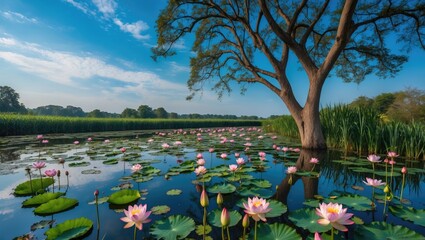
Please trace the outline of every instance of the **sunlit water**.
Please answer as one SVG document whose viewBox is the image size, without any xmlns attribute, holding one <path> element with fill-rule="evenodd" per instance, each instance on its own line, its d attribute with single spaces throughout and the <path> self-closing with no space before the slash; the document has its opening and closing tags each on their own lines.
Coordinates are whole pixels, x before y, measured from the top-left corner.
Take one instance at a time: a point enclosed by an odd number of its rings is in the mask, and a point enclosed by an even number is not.
<svg viewBox="0 0 425 240">
<path fill-rule="evenodd" d="M 124 223 L 120 219 L 125 213 L 113 211 L 108 203 L 99 204 L 101 225 L 98 237 L 97 232 L 95 205 L 87 204 L 94 200 L 93 192 L 98 189 L 100 193 L 99 197 L 109 196 L 112 192 L 111 188 L 123 183 L 119 178 L 131 175 L 131 167 L 133 163 L 121 161 L 114 165 L 104 165 L 102 160 L 92 160 L 84 153 L 91 147 L 81 139 L 81 144 L 67 149 L 62 152 L 50 152 L 44 155 L 42 150 L 48 147 L 34 145 L 34 149 L 38 149 L 46 159 L 48 165 L 43 171 L 47 169 L 59 169 L 62 173 L 60 180 L 61 185 L 59 190 L 57 178 L 55 184 L 55 191 L 66 191 L 66 197 L 78 199 L 80 203 L 73 209 L 50 216 L 38 216 L 33 213 L 34 208 L 22 208 L 22 202 L 29 197 L 16 197 L 12 194 L 15 187 L 28 179 L 24 168 L 37 159 L 39 153 L 15 152 L 29 145 L 23 145 L 12 151 L 17 159 L 2 159 L 0 166 L 1 171 L 16 166 L 10 174 L 0 175 L 0 239 L 10 239 L 31 232 L 32 225 L 43 220 L 55 220 L 53 226 L 69 219 L 80 217 L 86 217 L 94 221 L 93 229 L 86 239 L 133 239 L 133 229 L 123 229 Z M 170 177 L 167 181 L 164 176 L 168 169 L 179 164 L 177 160 L 195 160 L 198 151 L 190 146 L 184 146 L 184 156 L 175 156 L 167 154 L 150 154 L 158 151 L 150 151 L 146 138 L 131 136 L 126 136 L 122 138 L 111 139 L 111 148 L 118 148 L 113 142 L 122 141 L 121 146 L 135 144 L 142 147 L 140 159 L 161 160 L 150 165 L 161 170 L 160 175 L 155 177 L 151 181 L 140 183 L 131 182 L 133 189 L 147 190 L 148 194 L 137 202 L 147 204 L 149 208 L 160 205 L 167 205 L 172 209 L 165 216 L 180 214 L 193 218 L 197 225 L 201 224 L 203 211 L 199 203 L 200 194 L 192 181 L 196 179 L 195 173 L 186 173 Z M 332 160 L 340 159 L 339 152 L 328 152 L 321 155 L 322 172 L 318 180 L 316 195 L 328 196 L 334 190 L 345 191 L 362 195 L 367 197 L 371 197 L 371 188 L 363 184 L 364 174 L 356 175 L 351 174 L 339 164 L 333 164 Z M 270 168 L 263 172 L 255 172 L 251 173 L 255 178 L 269 180 L 272 184 L 272 192 L 287 176 L 286 172 L 287 164 L 283 161 L 274 161 L 273 156 L 274 151 L 270 145 L 267 151 L 267 163 Z M 411 206 L 417 209 L 424 209 L 425 197 L 423 190 L 425 186 L 423 174 L 416 176 L 416 184 L 406 185 L 403 197 L 411 200 Z M 288 212 L 296 210 L 304 207 L 303 203 L 307 194 L 302 178 L 294 178 L 294 183 L 287 194 L 287 199 Z M 235 164 L 234 152 L 228 151 L 229 159 L 225 160 L 218 157 L 216 152 L 212 153 L 205 151 L 201 153 L 206 161 L 205 167 L 209 168 L 223 164 Z M 63 164 L 58 163 L 56 154 L 65 155 L 77 155 L 82 157 L 81 161 L 88 161 L 91 165 L 84 167 L 69 167 L 67 161 Z M 374 217 L 378 222 L 383 220 L 382 211 L 383 204 L 378 204 L 375 214 L 348 210 L 367 222 L 371 222 Z M 386 222 L 406 226 L 415 231 L 425 235 L 425 228 L 397 218 L 390 214 Z M 242 209 L 238 208 L 235 203 L 239 198 L 233 194 L 225 195 L 225 206 L 243 213 Z M 164 216 L 151 215 L 152 222 L 144 225 L 144 230 L 138 233 L 138 238 L 149 236 L 149 228 L 154 221 Z M 37 229 L 32 233 L 39 239 L 45 239 L 44 232 L 50 227 L 46 225 L 45 229 Z M 172 189 L 182 189 L 182 194 L 175 196 L 167 196 L 166 192 Z M 94 169 L 101 170 L 101 174 L 80 174 L 84 169 Z M 209 211 L 216 209 L 215 195 L 210 194 L 210 200 Z M 221 237 L 219 228 L 213 227 L 212 235 L 215 240 Z M 240 236 L 240 226 L 231 228 L 231 236 Z M 269 220 L 273 222 L 287 222 L 286 213 L 282 217 Z M 352 189 L 352 185 L 364 187 L 364 192 Z M 224 182 L 219 178 L 214 178 L 208 185 L 218 182 Z M 69 171 L 69 186 L 68 186 L 64 171 Z M 205 150 L 214 144 L 204 141 Z M 201 238 L 193 232 L 188 236 L 197 239 Z M 249 157 L 243 151 L 239 151 L 245 160 Z M 32 170 L 33 178 L 37 178 L 38 171 Z M 9 148 L 2 156 L 7 152 L 11 156 Z M 117 159 L 122 156 L 118 154 Z"/>
</svg>

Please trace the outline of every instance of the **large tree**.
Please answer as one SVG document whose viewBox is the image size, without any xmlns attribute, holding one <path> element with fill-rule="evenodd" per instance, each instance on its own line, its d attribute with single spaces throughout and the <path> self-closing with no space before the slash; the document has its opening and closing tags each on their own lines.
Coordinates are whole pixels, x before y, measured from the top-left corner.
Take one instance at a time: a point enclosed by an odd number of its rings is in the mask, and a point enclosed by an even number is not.
<svg viewBox="0 0 425 240">
<path fill-rule="evenodd" d="M 0 112 L 9 112 L 26 113 L 27 111 L 24 105 L 18 101 L 20 97 L 19 95 L 14 89 L 8 86 L 0 86 Z"/>
<path fill-rule="evenodd" d="M 424 47 L 425 4 L 423 0 L 393 0 L 359 1 L 355 0 L 335 1 L 325 0 L 321 1 L 293 0 L 284 1 L 271 0 L 170 0 L 157 21 L 158 43 L 153 50 L 155 59 L 160 56 L 168 56 L 176 53 L 174 45 L 189 33 L 196 33 L 192 49 L 197 55 L 190 60 L 191 70 L 188 86 L 192 94 L 201 91 L 206 82 L 211 81 L 219 95 L 231 90 L 231 80 L 242 84 L 241 90 L 245 90 L 246 83 L 261 83 L 279 96 L 286 105 L 297 124 L 303 148 L 325 148 L 326 146 L 319 119 L 319 105 L 322 88 L 331 71 L 346 82 L 360 82 L 369 74 L 373 73 L 383 78 L 392 76 L 400 70 L 403 63 L 407 61 L 406 53 L 414 46 Z M 295 98 L 288 74 L 288 63 L 297 60 L 309 79 L 309 84 L 306 101 L 302 103 Z M 394 50 L 392 45 L 388 44 L 388 40 L 397 41 L 402 50 Z"/>
</svg>

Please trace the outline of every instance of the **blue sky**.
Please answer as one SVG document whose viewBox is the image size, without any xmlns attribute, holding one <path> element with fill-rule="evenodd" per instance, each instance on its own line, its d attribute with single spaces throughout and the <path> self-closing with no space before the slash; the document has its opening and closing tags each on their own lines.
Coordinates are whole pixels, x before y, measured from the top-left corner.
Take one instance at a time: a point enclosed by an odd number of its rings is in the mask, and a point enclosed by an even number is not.
<svg viewBox="0 0 425 240">
<path fill-rule="evenodd" d="M 0 86 L 7 85 L 13 88 L 20 94 L 21 102 L 30 108 L 51 104 L 65 106 L 70 105 L 82 107 L 87 112 L 96 109 L 104 111 L 120 113 L 127 107 L 136 108 L 143 103 L 154 108 L 163 107 L 169 112 L 184 113 L 254 115 L 263 117 L 289 113 L 281 100 L 265 87 L 258 84 L 251 85 L 244 96 L 240 95 L 238 87 L 229 95 L 225 95 L 219 101 L 216 94 L 207 87 L 203 93 L 190 101 L 184 100 L 189 93 L 186 84 L 189 74 L 189 60 L 192 55 L 190 41 L 184 39 L 176 45 L 177 56 L 153 62 L 150 48 L 156 44 L 155 22 L 161 9 L 165 6 L 166 0 L 145 0 L 141 1 L 127 0 L 1 0 L 0 8 Z M 359 85 L 351 83 L 347 84 L 338 79 L 330 78 L 325 84 L 322 94 L 321 105 L 350 102 L 361 95 L 372 97 L 384 92 L 391 92 L 403 90 L 408 86 L 425 90 L 425 51 L 416 50 L 411 55 L 409 61 L 395 79 L 382 80 L 372 75 Z M 289 72 L 296 96 L 303 102 L 307 93 L 308 81 L 304 73 L 294 67 Z"/>
</svg>

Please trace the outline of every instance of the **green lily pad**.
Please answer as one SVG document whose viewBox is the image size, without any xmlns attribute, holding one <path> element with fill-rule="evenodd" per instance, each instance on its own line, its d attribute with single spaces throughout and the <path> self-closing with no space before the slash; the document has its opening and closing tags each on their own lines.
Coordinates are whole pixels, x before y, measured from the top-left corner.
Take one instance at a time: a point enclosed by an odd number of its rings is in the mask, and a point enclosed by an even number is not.
<svg viewBox="0 0 425 240">
<path fill-rule="evenodd" d="M 236 187 L 234 185 L 226 183 L 220 184 L 222 183 L 217 183 L 212 186 L 207 188 L 207 191 L 210 193 L 219 193 L 224 194 L 233 193 L 236 189 Z"/>
<path fill-rule="evenodd" d="M 51 240 L 56 239 L 56 240 L 73 239 L 84 236 L 93 226 L 93 222 L 86 218 L 83 217 L 79 218 L 68 220 L 64 222 L 45 232 L 46 237 L 47 235 L 47 240 Z"/>
<path fill-rule="evenodd" d="M 208 214 L 207 218 L 209 223 L 214 226 L 217 227 L 221 228 L 222 227 L 221 220 L 221 215 L 222 211 L 217 209 Z M 234 226 L 241 220 L 242 216 L 240 213 L 235 210 L 230 210 L 232 211 L 228 211 L 230 217 L 230 221 L 229 226 L 230 227 Z"/>
<path fill-rule="evenodd" d="M 404 207 L 390 206 L 389 208 L 392 214 L 403 219 L 403 220 L 412 221 L 413 223 L 417 225 L 424 226 L 425 228 L 425 210 L 422 209 L 420 210 L 415 209 L 411 207 Z"/>
<path fill-rule="evenodd" d="M 65 194 L 61 192 L 52 193 L 50 192 L 45 192 L 47 193 L 40 194 L 28 199 L 23 202 L 23 206 L 27 207 L 32 206 L 40 205 L 49 201 L 53 199 L 55 199 Z"/>
<path fill-rule="evenodd" d="M 329 231 L 332 227 L 332 225 L 323 226 L 323 225 L 317 223 L 317 222 L 320 218 L 315 212 L 315 210 L 311 208 L 303 208 L 295 211 L 291 211 L 289 214 L 289 219 L 297 226 L 306 229 L 311 232 L 318 232 L 320 233 Z"/>
<path fill-rule="evenodd" d="M 81 174 L 100 174 L 101 172 L 101 170 L 93 169 L 89 169 L 81 171 Z"/>
<path fill-rule="evenodd" d="M 168 193 L 165 194 L 173 196 L 174 195 L 180 195 L 182 192 L 182 190 L 177 189 L 173 189 L 166 192 Z"/>
<path fill-rule="evenodd" d="M 275 240 L 279 239 L 292 240 L 297 240 L 302 239 L 300 235 L 296 232 L 296 230 L 284 224 L 279 223 L 275 223 L 273 224 L 261 224 L 258 226 L 257 233 L 257 237 L 260 237 L 261 240 Z M 254 231 L 250 231 L 250 238 L 248 239 L 254 239 Z"/>
<path fill-rule="evenodd" d="M 267 202 L 269 203 L 269 207 L 272 210 L 265 214 L 266 218 L 278 217 L 287 212 L 287 206 L 282 203 L 282 202 L 275 200 L 271 199 L 273 200 L 267 200 Z M 241 199 L 235 204 L 241 208 L 245 208 L 244 207 L 243 203 L 247 203 L 247 199 Z"/>
<path fill-rule="evenodd" d="M 80 167 L 89 166 L 90 164 L 90 162 L 77 162 L 73 163 L 69 163 L 68 166 L 71 167 Z"/>
<path fill-rule="evenodd" d="M 354 233 L 354 238 L 357 239 L 415 239 L 424 239 L 424 237 L 418 233 L 406 227 L 400 225 L 396 225 L 390 224 L 383 222 L 372 222 L 369 224 L 361 225 L 357 227 Z"/>
<path fill-rule="evenodd" d="M 204 233 L 204 227 L 203 225 L 200 225 L 196 226 L 196 231 L 197 235 L 202 236 Z M 205 227 L 205 234 L 209 234 L 212 230 L 212 227 L 211 226 L 207 224 Z"/>
<path fill-rule="evenodd" d="M 116 159 L 112 159 L 108 160 L 101 162 L 106 165 L 113 165 L 118 164 L 118 160 Z"/>
<path fill-rule="evenodd" d="M 253 185 L 259 188 L 269 188 L 273 185 L 267 180 L 257 179 L 251 179 L 253 180 L 246 181 L 241 184 L 244 185 Z"/>
<path fill-rule="evenodd" d="M 173 215 L 165 219 L 159 220 L 154 222 L 150 229 L 150 233 L 156 237 L 156 239 L 172 240 L 179 239 L 183 239 L 191 233 L 195 228 L 195 222 L 193 219 L 186 216 L 178 215 Z"/>
<path fill-rule="evenodd" d="M 108 196 L 104 197 L 98 198 L 98 205 L 102 204 L 108 201 L 109 197 L 110 196 Z M 96 201 L 94 200 L 88 203 L 88 204 L 92 205 L 96 204 Z"/>
<path fill-rule="evenodd" d="M 29 180 L 25 182 L 18 185 L 15 189 L 14 194 L 16 195 L 23 196 L 30 195 L 46 188 L 54 183 L 54 181 L 53 179 L 49 177 L 44 177 L 46 178 L 42 178 L 43 186 L 43 188 L 42 188 L 40 179 L 32 179 L 31 181 Z M 31 185 L 32 187 L 32 192 L 31 189 Z"/>
<path fill-rule="evenodd" d="M 162 205 L 158 206 L 155 206 L 151 208 L 152 214 L 157 215 L 165 214 L 166 213 L 170 211 L 170 207 L 166 205 Z"/>
<path fill-rule="evenodd" d="M 371 210 L 371 204 L 372 204 L 371 200 L 366 197 L 358 195 L 350 194 L 345 194 L 343 195 L 338 197 L 334 199 L 327 199 L 324 201 L 329 202 L 334 202 L 342 204 L 348 207 L 358 211 L 366 211 Z"/>
<path fill-rule="evenodd" d="M 132 202 L 140 198 L 141 196 L 139 191 L 130 189 L 125 189 L 112 193 L 109 197 L 108 202 L 112 204 L 120 205 L 124 205 Z"/>
<path fill-rule="evenodd" d="M 48 215 L 65 211 L 77 205 L 78 204 L 78 200 L 77 199 L 65 198 L 58 198 L 56 199 L 50 200 L 49 202 L 42 204 L 36 208 L 34 209 L 34 213 L 40 215 Z"/>
<path fill-rule="evenodd" d="M 238 190 L 238 194 L 244 197 L 248 197 L 255 196 L 265 198 L 270 198 L 275 193 L 271 191 L 272 190 L 261 188 L 244 186 Z"/>
</svg>

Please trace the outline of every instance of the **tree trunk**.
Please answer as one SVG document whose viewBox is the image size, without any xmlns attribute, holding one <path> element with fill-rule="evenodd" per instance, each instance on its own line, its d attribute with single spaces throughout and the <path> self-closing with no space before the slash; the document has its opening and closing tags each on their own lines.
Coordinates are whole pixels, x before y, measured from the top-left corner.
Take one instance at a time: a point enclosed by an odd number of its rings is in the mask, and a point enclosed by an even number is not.
<svg viewBox="0 0 425 240">
<path fill-rule="evenodd" d="M 302 148 L 307 149 L 326 149 L 326 144 L 322 130 L 320 120 L 319 114 L 319 110 L 305 107 L 301 112 L 301 116 L 299 118 L 295 118 L 299 131 Z"/>
</svg>

